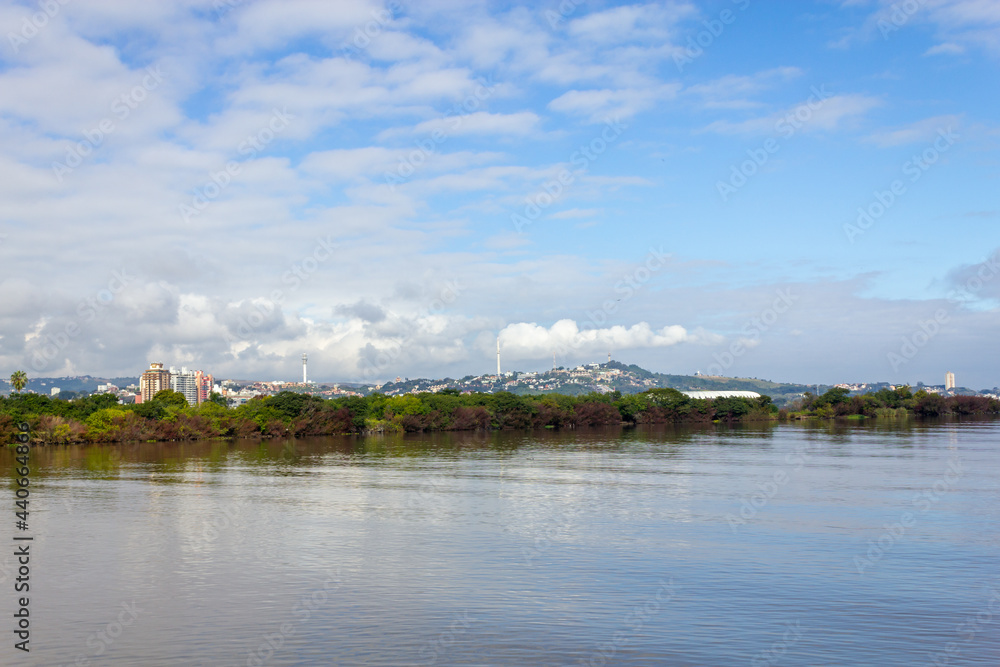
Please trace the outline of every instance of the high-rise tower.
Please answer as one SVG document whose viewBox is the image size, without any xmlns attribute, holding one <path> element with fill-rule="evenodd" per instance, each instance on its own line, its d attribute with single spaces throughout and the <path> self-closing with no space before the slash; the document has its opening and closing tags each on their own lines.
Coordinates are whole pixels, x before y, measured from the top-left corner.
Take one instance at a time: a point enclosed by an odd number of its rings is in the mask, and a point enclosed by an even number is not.
<svg viewBox="0 0 1000 667">
<path fill-rule="evenodd" d="M 163 368 L 163 364 L 158 362 L 150 363 L 150 368 L 141 374 L 140 383 L 140 394 L 142 401 L 147 402 L 152 400 L 156 393 L 162 390 L 171 389 L 171 383 L 170 372 Z"/>
<path fill-rule="evenodd" d="M 303 375 L 303 381 L 302 379 L 303 384 L 307 384 L 307 354 L 303 353 L 302 357 Z"/>
<path fill-rule="evenodd" d="M 198 382 L 200 371 L 189 371 L 186 367 L 182 367 L 178 372 L 176 368 L 171 367 L 169 375 L 170 390 L 183 394 L 189 405 L 196 406 L 200 404 L 200 396 Z"/>
</svg>

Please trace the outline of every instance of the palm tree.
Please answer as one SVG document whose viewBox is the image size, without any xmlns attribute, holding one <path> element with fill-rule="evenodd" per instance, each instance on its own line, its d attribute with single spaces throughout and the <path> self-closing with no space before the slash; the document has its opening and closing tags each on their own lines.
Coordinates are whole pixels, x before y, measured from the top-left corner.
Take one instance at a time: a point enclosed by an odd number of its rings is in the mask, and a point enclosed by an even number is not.
<svg viewBox="0 0 1000 667">
<path fill-rule="evenodd" d="M 16 392 L 20 392 L 26 385 L 28 381 L 26 373 L 22 370 L 17 370 L 11 375 L 10 382 L 11 385 Z"/>
</svg>

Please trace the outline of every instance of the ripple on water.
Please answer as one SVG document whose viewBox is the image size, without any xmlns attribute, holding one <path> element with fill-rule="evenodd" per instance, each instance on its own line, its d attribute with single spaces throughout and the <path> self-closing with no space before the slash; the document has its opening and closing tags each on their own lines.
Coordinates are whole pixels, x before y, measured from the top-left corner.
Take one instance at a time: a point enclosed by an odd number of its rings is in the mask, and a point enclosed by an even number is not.
<svg viewBox="0 0 1000 667">
<path fill-rule="evenodd" d="M 635 429 L 523 434 L 445 434 L 377 439 L 320 438 L 271 443 L 195 443 L 36 450 L 33 504 L 32 660 L 39 665 L 69 664 L 80 658 L 108 665 L 396 665 L 409 664 L 520 665 L 606 664 L 733 665 L 929 664 L 950 645 L 959 651 L 948 664 L 1000 665 L 1000 597 L 995 555 L 1000 544 L 1000 429 L 996 422 L 818 428 L 792 424 L 761 428 Z M 133 622 L 117 627 L 121 611 L 130 604 L 141 610 Z M 981 625 L 976 633 L 957 629 L 979 613 Z M 903 532 L 891 532 L 908 511 L 913 517 Z M 0 466 L 11 467 L 10 452 L 0 452 Z"/>
</svg>

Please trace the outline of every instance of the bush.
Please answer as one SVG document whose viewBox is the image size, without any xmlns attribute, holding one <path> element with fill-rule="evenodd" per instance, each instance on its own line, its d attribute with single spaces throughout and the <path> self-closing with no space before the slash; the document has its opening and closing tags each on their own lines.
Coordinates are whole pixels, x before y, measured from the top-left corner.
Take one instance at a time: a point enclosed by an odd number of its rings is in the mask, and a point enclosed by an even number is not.
<svg viewBox="0 0 1000 667">
<path fill-rule="evenodd" d="M 171 422 L 150 422 L 130 410 L 104 408 L 94 413 L 86 420 L 87 428 L 85 436 L 88 440 L 99 442 L 113 442 L 146 440 L 157 435 L 157 426 Z"/>
<path fill-rule="evenodd" d="M 608 403 L 591 401 L 579 404 L 576 407 L 574 418 L 574 424 L 584 426 L 615 425 L 620 423 L 622 420 L 621 414 L 616 407 Z"/>
<path fill-rule="evenodd" d="M 42 415 L 39 419 L 34 434 L 38 441 L 45 444 L 66 444 L 83 442 L 88 427 L 78 421 L 55 415 Z"/>
<path fill-rule="evenodd" d="M 906 409 L 901 407 L 895 408 L 879 407 L 874 412 L 874 417 L 882 419 L 905 419 L 909 414 Z"/>
<path fill-rule="evenodd" d="M 947 410 L 946 399 L 938 394 L 926 394 L 919 399 L 913 410 L 917 415 L 923 417 L 932 417 L 944 414 Z"/>
<path fill-rule="evenodd" d="M 984 396 L 973 396 L 959 395 L 948 398 L 946 402 L 949 411 L 960 415 L 987 414 L 994 411 L 991 404 L 992 400 Z"/>
<path fill-rule="evenodd" d="M 488 411 L 482 406 L 469 407 L 464 406 L 456 408 L 453 414 L 451 422 L 448 427 L 449 430 L 460 430 L 464 431 L 473 430 L 488 430 L 491 422 L 491 417 Z"/>
</svg>

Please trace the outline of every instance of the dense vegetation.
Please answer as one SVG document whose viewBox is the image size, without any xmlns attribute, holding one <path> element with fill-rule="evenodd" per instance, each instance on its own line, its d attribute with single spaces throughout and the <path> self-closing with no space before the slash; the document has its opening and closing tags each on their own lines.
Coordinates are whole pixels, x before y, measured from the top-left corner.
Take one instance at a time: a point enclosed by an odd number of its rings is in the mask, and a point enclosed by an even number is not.
<svg viewBox="0 0 1000 667">
<path fill-rule="evenodd" d="M 594 393 L 575 397 L 556 394 L 521 396 L 506 392 L 461 394 L 456 390 L 388 397 L 382 394 L 326 400 L 312 395 L 288 392 L 253 400 L 232 410 L 221 404 L 221 397 L 197 407 L 189 407 L 181 394 L 167 390 L 158 393 L 151 401 L 137 405 L 119 405 L 112 395 L 96 395 L 69 402 L 35 394 L 15 394 L 0 401 L 0 436 L 9 439 L 17 422 L 26 420 L 31 424 L 35 441 L 56 444 L 78 442 L 172 440 L 214 437 L 261 437 L 405 431 L 527 429 L 647 423 L 730 421 L 773 418 L 777 411 L 767 396 L 759 399 L 732 398 L 696 401 L 673 389 L 653 389 L 640 394 Z"/>
<path fill-rule="evenodd" d="M 788 414 L 792 416 L 804 416 L 825 418 L 850 417 L 894 418 L 912 415 L 919 417 L 934 417 L 944 415 L 1000 414 L 1000 401 L 983 396 L 958 395 L 947 397 L 921 390 L 913 393 L 909 387 L 903 386 L 892 390 L 886 389 L 866 394 L 851 396 L 847 389 L 834 388 L 819 396 L 806 392 L 804 396 L 789 405 Z M 781 416 L 785 416 L 786 410 L 781 410 Z"/>
<path fill-rule="evenodd" d="M 16 394 L 0 400 L 0 436 L 10 443 L 17 422 L 29 422 L 35 442 L 50 443 L 175 440 L 221 437 L 265 437 L 406 431 L 532 429 L 629 424 L 767 420 L 782 418 L 813 417 L 828 418 L 858 416 L 878 418 L 911 416 L 928 417 L 949 414 L 980 414 L 1000 412 L 1000 402 L 985 397 L 967 396 L 944 397 L 919 391 L 915 395 L 906 387 L 851 397 L 846 389 L 833 389 L 817 397 L 808 393 L 781 413 L 766 395 L 758 399 L 728 398 L 709 400 L 691 399 L 675 389 L 652 389 L 639 394 L 593 393 L 580 396 L 553 394 L 521 396 L 506 392 L 461 394 L 456 390 L 388 397 L 382 394 L 326 400 L 312 395 L 288 392 L 252 400 L 238 408 L 227 408 L 219 395 L 198 407 L 189 407 L 181 394 L 168 390 L 158 393 L 151 401 L 137 405 L 119 405 L 113 395 L 97 395 L 67 401 L 36 394 Z"/>
</svg>

